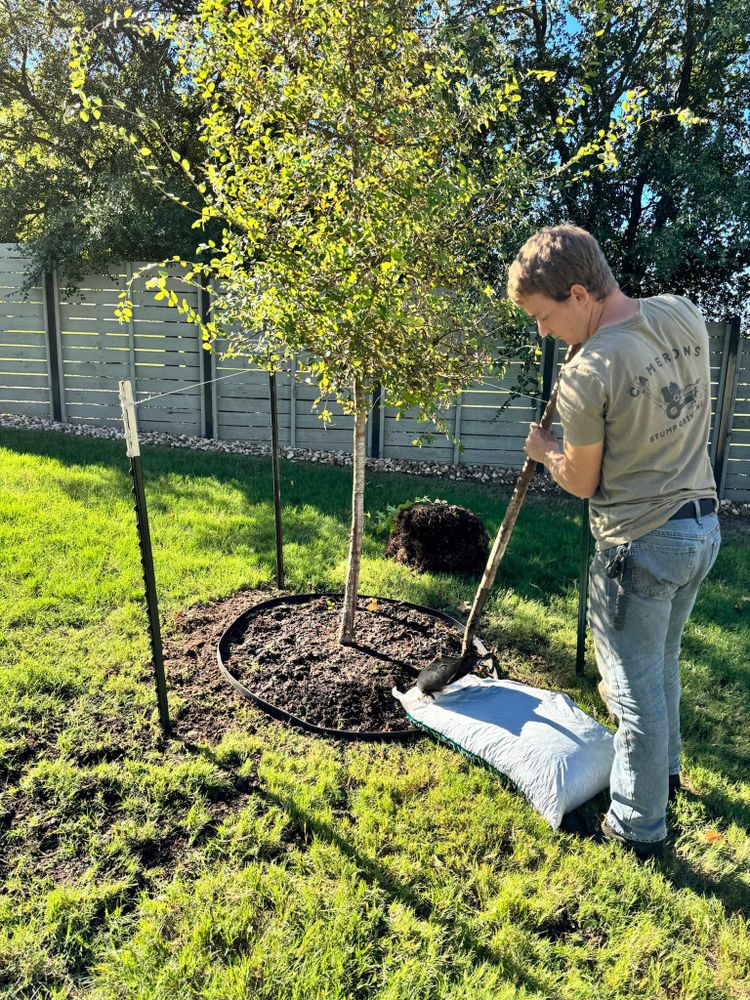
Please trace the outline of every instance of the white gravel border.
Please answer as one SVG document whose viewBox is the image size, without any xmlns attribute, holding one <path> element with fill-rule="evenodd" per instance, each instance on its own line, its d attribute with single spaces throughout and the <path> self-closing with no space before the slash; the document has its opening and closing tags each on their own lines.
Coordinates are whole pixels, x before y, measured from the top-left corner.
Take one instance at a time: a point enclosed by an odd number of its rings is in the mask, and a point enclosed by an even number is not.
<svg viewBox="0 0 750 1000">
<path fill-rule="evenodd" d="M 520 470 L 483 465 L 455 465 L 432 462 L 382 458 L 367 458 L 367 469 L 376 472 L 394 472 L 408 475 L 438 477 L 455 481 L 474 481 L 510 486 L 515 485 Z M 147 445 L 262 457 L 268 457 L 271 453 L 270 444 L 255 444 L 242 441 L 228 441 L 159 432 L 139 432 L 140 442 Z M 123 431 L 117 427 L 104 427 L 85 424 L 65 424 L 37 417 L 6 414 L 0 414 L 0 426 L 27 430 L 52 431 L 82 437 L 116 440 L 123 440 Z M 351 455 L 345 452 L 292 448 L 281 446 L 281 454 L 288 460 L 338 466 L 351 466 Z M 551 480 L 548 474 L 533 476 L 528 492 L 555 494 L 562 497 L 568 495 Z M 721 500 L 719 504 L 720 513 L 750 519 L 750 504 Z"/>
</svg>

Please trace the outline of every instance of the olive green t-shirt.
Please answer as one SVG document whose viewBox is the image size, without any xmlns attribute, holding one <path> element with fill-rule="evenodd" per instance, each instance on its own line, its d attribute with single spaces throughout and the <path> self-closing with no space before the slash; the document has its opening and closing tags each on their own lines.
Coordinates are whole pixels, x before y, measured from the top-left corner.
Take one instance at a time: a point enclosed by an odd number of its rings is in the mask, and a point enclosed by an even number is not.
<svg viewBox="0 0 750 1000">
<path fill-rule="evenodd" d="M 565 438 L 571 445 L 582 446 L 604 441 L 603 461 L 599 486 L 590 501 L 591 529 L 601 548 L 631 541 L 664 524 L 687 500 L 706 497 L 716 499 L 716 488 L 707 448 L 710 425 L 710 389 L 709 344 L 705 322 L 698 308 L 683 296 L 661 295 L 640 300 L 639 311 L 632 319 L 600 328 L 561 372 L 558 408 Z"/>
</svg>

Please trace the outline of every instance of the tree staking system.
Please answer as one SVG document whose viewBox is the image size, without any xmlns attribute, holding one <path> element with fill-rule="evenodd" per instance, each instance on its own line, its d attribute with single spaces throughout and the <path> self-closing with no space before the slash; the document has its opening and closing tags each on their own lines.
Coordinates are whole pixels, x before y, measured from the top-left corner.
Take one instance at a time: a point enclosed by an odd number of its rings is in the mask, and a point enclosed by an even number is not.
<svg viewBox="0 0 750 1000">
<path fill-rule="evenodd" d="M 119 395 L 122 412 L 127 454 L 129 462 L 144 583 L 150 641 L 155 674 L 157 700 L 161 727 L 166 736 L 171 730 L 168 706 L 155 578 L 140 450 L 134 397 L 130 380 L 119 381 Z"/>
</svg>

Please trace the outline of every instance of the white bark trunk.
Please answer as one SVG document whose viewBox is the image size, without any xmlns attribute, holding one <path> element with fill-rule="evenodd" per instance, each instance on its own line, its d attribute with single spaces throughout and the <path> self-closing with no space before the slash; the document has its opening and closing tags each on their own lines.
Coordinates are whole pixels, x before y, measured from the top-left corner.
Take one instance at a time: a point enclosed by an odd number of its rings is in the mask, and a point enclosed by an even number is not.
<svg viewBox="0 0 750 1000">
<path fill-rule="evenodd" d="M 347 576 L 339 636 L 339 642 L 343 645 L 351 645 L 354 641 L 354 629 L 360 570 L 363 529 L 364 525 L 364 504 L 367 414 L 366 397 L 360 383 L 355 382 L 354 393 L 355 410 L 353 440 L 353 470 L 352 517 L 348 561 Z"/>
</svg>

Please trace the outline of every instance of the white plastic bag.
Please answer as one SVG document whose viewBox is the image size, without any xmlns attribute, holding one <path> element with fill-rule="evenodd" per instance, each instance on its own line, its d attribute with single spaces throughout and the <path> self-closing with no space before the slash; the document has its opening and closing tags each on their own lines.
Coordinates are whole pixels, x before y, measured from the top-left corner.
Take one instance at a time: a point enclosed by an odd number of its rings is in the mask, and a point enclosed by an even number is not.
<svg viewBox="0 0 750 1000">
<path fill-rule="evenodd" d="M 607 787 L 614 757 L 613 736 L 608 730 L 589 716 L 564 693 L 533 688 L 508 680 L 482 679 L 469 674 L 433 695 L 424 696 L 416 686 L 404 693 L 392 690 L 413 722 L 440 737 L 510 778 L 555 830 L 559 827 L 564 815 Z"/>
</svg>

